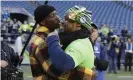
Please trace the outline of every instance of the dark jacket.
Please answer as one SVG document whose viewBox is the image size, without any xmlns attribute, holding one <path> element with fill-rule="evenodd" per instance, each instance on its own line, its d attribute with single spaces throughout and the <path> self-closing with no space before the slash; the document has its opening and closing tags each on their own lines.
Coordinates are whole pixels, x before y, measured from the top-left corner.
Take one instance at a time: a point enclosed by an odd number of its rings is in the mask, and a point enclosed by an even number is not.
<svg viewBox="0 0 133 80">
<path fill-rule="evenodd" d="M 1 42 L 1 60 L 4 60 L 8 62 L 8 66 L 11 67 L 16 67 L 19 61 L 19 57 L 18 54 L 15 53 L 12 47 L 10 47 L 7 43 L 3 42 Z"/>
</svg>

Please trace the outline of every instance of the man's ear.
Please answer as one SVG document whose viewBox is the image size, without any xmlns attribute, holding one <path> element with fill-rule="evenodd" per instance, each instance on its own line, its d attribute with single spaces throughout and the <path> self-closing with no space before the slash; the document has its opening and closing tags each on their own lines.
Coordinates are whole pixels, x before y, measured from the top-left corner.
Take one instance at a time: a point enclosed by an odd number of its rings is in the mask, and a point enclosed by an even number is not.
<svg viewBox="0 0 133 80">
<path fill-rule="evenodd" d="M 39 23 L 42 25 L 45 25 L 46 24 L 45 20 L 43 20 Z"/>
</svg>

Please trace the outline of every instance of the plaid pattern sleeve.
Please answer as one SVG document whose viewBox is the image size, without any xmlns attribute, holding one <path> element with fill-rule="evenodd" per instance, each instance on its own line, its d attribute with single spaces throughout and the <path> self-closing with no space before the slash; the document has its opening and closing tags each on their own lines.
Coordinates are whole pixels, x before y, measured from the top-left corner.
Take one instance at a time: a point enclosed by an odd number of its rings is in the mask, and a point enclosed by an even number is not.
<svg viewBox="0 0 133 80">
<path fill-rule="evenodd" d="M 48 50 L 47 47 L 46 43 L 43 38 L 42 39 L 40 35 L 35 35 L 32 40 L 32 42 L 30 48 L 30 60 L 32 72 L 32 74 L 34 78 L 34 80 L 47 80 L 48 79 L 48 75 L 44 72 L 47 72 L 49 68 L 49 67 L 51 64 L 50 59 L 49 61 L 49 56 L 47 50 Z M 53 75 L 51 74 L 50 74 L 51 76 Z"/>
</svg>

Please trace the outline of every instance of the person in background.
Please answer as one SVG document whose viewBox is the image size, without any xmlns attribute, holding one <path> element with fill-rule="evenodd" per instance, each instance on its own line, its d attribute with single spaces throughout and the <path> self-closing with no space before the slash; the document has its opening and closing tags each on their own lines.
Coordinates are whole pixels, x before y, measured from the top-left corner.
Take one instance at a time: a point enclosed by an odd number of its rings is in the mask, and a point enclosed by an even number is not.
<svg viewBox="0 0 133 80">
<path fill-rule="evenodd" d="M 1 42 L 1 47 L 2 45 L 1 50 L 1 67 L 17 67 L 19 60 L 23 58 L 21 57 L 19 57 L 19 55 L 15 53 L 13 48 L 11 47 L 6 43 L 2 41 Z"/>
<path fill-rule="evenodd" d="M 2 19 L 8 20 L 9 17 L 10 19 L 10 15 L 9 10 L 5 10 L 2 14 Z"/>
<path fill-rule="evenodd" d="M 19 29 L 18 28 L 19 33 L 22 33 L 22 31 L 28 31 L 26 30 L 31 31 L 32 29 L 32 25 L 28 24 L 27 21 L 24 21 L 24 24 L 21 25 Z"/>
<path fill-rule="evenodd" d="M 111 73 L 112 69 L 116 75 L 117 71 L 117 56 L 119 52 L 119 47 L 120 45 L 117 41 L 117 37 L 118 36 L 114 35 L 111 37 L 111 41 L 109 42 L 108 49 L 107 48 L 108 52 L 109 66 L 108 74 L 109 73 Z"/>
<path fill-rule="evenodd" d="M 99 29 L 100 33 L 102 33 L 105 39 L 107 38 L 109 31 L 109 29 L 106 24 L 102 24 L 100 30 Z"/>
<path fill-rule="evenodd" d="M 133 44 L 130 37 L 129 39 L 128 37 L 128 41 L 126 43 L 126 47 L 125 54 L 126 52 L 125 57 L 125 71 L 127 71 L 127 67 L 129 64 L 129 71 L 132 71 L 132 61 L 133 49 Z"/>
<path fill-rule="evenodd" d="M 27 25 L 21 25 L 19 29 L 20 37 L 19 35 L 15 41 L 15 51 L 20 57 L 21 52 L 26 41 L 27 40 L 32 29 L 32 27 L 31 26 L 26 24 Z M 23 55 L 24 59 L 22 63 L 31 63 L 27 61 L 29 61 L 29 53 L 27 49 L 25 51 L 24 57 Z M 28 48 L 28 47 L 27 46 L 27 48 Z"/>
<path fill-rule="evenodd" d="M 95 62 L 96 69 L 98 72 L 98 76 L 97 74 L 96 80 L 105 80 L 105 76 L 104 73 L 105 75 L 104 71 L 108 68 L 107 53 L 105 46 L 102 44 L 101 43 L 101 39 L 102 38 L 98 37 L 95 43 L 94 47 L 95 57 L 96 55 Z"/>
<path fill-rule="evenodd" d="M 109 43 L 111 39 L 111 36 L 115 34 L 114 33 L 110 28 L 109 31 L 107 41 Z"/>
<path fill-rule="evenodd" d="M 11 47 L 6 43 L 2 41 L 1 42 L 1 47 L 2 45 L 1 50 L 1 54 L 0 65 L 1 75 L 1 79 L 4 80 L 5 78 L 5 69 L 6 71 L 7 72 L 6 68 L 7 69 L 16 69 L 17 65 L 18 65 L 19 61 L 23 59 L 23 57 L 19 57 L 19 55 L 15 53 L 13 48 Z M 7 77 L 8 77 L 8 76 L 7 75 Z"/>
<path fill-rule="evenodd" d="M 117 56 L 117 66 L 118 70 L 121 70 L 121 59 L 124 59 L 126 46 L 124 40 L 122 39 L 120 39 L 120 41 L 119 54 Z"/>
<path fill-rule="evenodd" d="M 127 31 L 125 24 L 123 28 L 121 31 L 121 36 L 122 36 L 124 41 L 126 41 L 127 33 L 128 35 L 128 29 Z"/>
</svg>

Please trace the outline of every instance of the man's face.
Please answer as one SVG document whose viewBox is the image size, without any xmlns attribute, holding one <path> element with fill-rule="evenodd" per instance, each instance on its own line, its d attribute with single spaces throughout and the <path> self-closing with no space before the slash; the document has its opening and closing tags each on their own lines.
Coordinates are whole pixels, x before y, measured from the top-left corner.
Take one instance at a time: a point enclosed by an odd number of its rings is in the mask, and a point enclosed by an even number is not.
<svg viewBox="0 0 133 80">
<path fill-rule="evenodd" d="M 76 26 L 76 22 L 73 21 L 68 18 L 68 16 L 67 14 L 62 22 L 62 27 L 64 28 L 64 32 L 71 32 L 75 31 Z"/>
<path fill-rule="evenodd" d="M 53 12 L 49 14 L 49 16 L 44 19 L 44 20 L 46 27 L 48 27 L 50 31 L 54 31 L 55 29 L 60 27 L 60 20 L 56 12 L 57 11 L 53 11 Z"/>
<path fill-rule="evenodd" d="M 93 40 L 96 40 L 98 36 L 98 30 L 97 29 L 93 29 L 91 36 L 92 36 Z"/>
<path fill-rule="evenodd" d="M 129 38 L 128 37 L 128 42 L 131 43 L 131 39 Z"/>
</svg>

